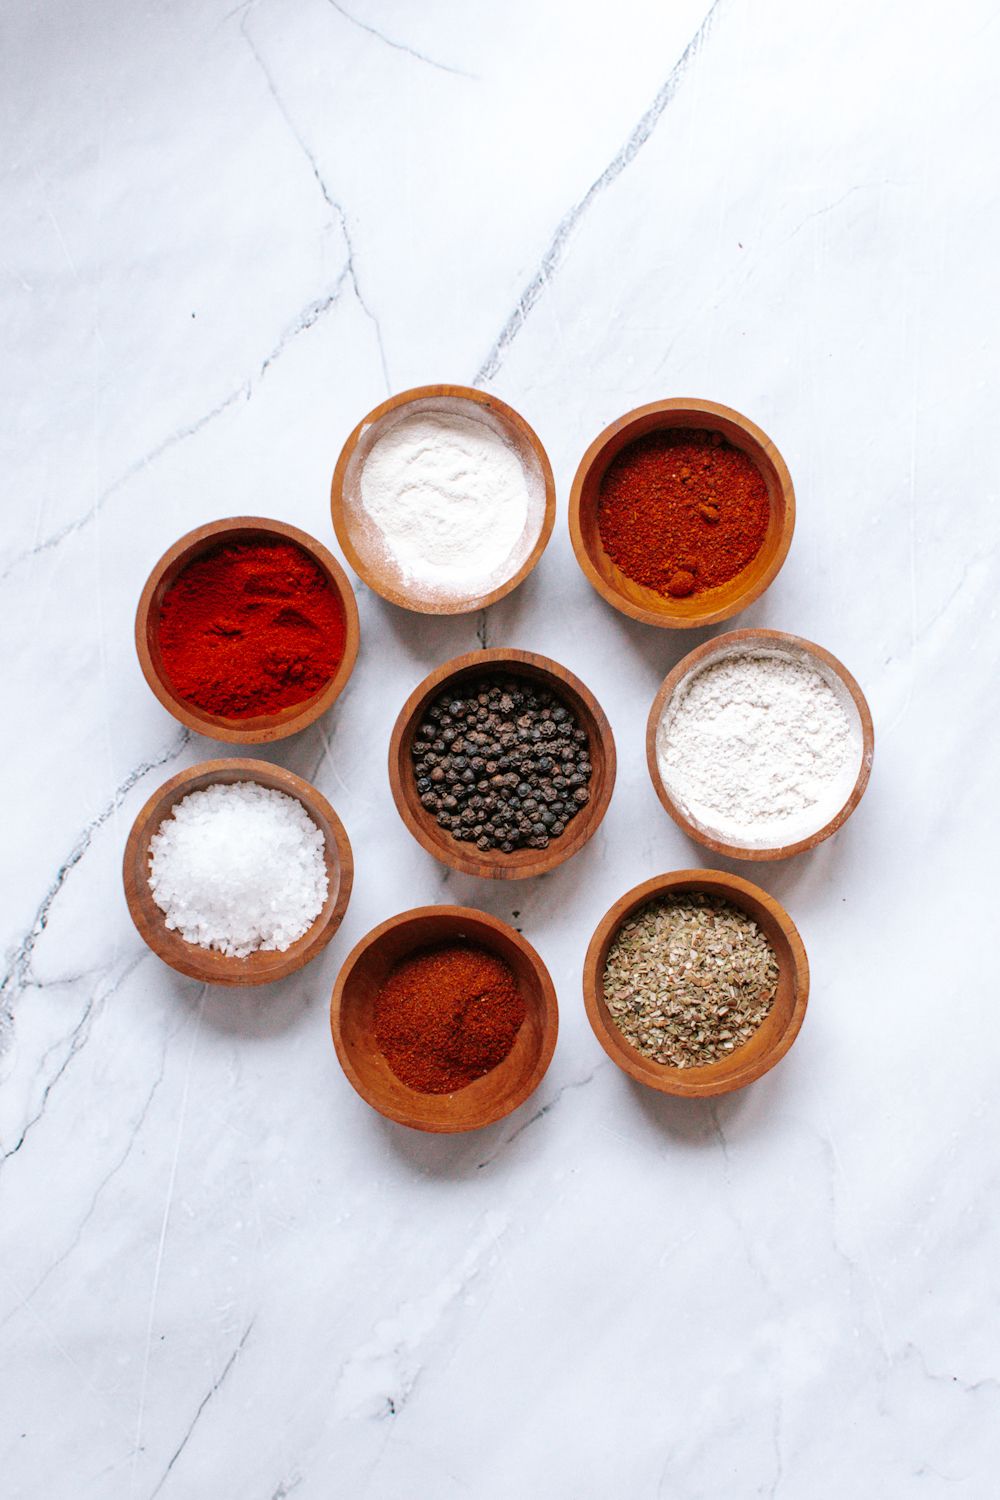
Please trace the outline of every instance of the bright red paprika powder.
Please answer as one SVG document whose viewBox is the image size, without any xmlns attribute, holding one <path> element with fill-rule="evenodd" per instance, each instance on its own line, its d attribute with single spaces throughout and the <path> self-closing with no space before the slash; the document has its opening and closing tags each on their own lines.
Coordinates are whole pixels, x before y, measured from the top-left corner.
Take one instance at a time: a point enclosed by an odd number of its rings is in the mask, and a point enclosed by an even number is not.
<svg viewBox="0 0 1000 1500">
<path fill-rule="evenodd" d="M 411 1088 L 430 1095 L 455 1092 L 492 1070 L 509 1054 L 527 1012 L 511 967 L 497 954 L 470 944 L 447 944 L 418 951 L 397 965 L 381 988 L 374 1005 L 375 1043 L 398 1079 Z"/>
<path fill-rule="evenodd" d="M 751 458 L 714 432 L 679 428 L 652 432 L 632 442 L 617 455 L 602 478 L 597 522 L 605 551 L 627 577 L 661 594 L 676 597 L 696 595 L 728 582 L 752 562 L 766 540 L 770 509 L 765 479 Z"/>
<path fill-rule="evenodd" d="M 290 541 L 225 543 L 197 558 L 180 573 L 164 596 L 159 615 L 159 644 L 164 671 L 178 696 L 213 714 L 238 719 L 273 713 L 312 697 L 333 677 L 345 652 L 346 622 L 339 598 L 325 573 L 307 553 Z"/>
</svg>

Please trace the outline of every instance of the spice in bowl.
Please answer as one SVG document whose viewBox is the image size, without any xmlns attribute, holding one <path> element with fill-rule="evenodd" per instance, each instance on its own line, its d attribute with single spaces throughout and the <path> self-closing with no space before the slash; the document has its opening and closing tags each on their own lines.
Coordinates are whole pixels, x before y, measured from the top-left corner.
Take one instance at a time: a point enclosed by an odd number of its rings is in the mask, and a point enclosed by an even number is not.
<svg viewBox="0 0 1000 1500">
<path fill-rule="evenodd" d="M 398 964 L 390 973 L 374 1002 L 375 1043 L 397 1078 L 411 1089 L 430 1094 L 453 1093 L 488 1073 L 509 1055 L 527 1011 L 512 969 L 500 956 L 486 949 L 462 942 L 419 950 Z"/>
<path fill-rule="evenodd" d="M 498 423 L 480 414 L 472 416 L 447 409 L 409 412 L 383 426 L 363 460 L 358 481 L 360 513 L 376 549 L 396 573 L 403 589 L 428 602 L 453 603 L 486 594 L 505 583 L 525 562 L 539 534 L 544 516 L 544 485 L 541 475 L 530 471 Z"/>
<path fill-rule="evenodd" d="M 321 566 L 292 541 L 226 542 L 195 558 L 179 573 L 166 592 L 159 610 L 158 639 L 164 674 L 177 696 L 205 712 L 234 720 L 272 714 L 310 699 L 323 689 L 336 673 L 345 651 L 346 621 L 339 595 Z"/>
<path fill-rule="evenodd" d="M 455 840 L 473 842 L 480 851 L 498 850 L 508 853 L 521 848 L 542 849 L 564 833 L 570 821 L 589 802 L 592 770 L 588 737 L 571 708 L 548 689 L 513 677 L 485 677 L 469 680 L 438 695 L 427 710 L 411 745 L 411 757 L 421 804 Z"/>
<path fill-rule="evenodd" d="M 678 599 L 698 595 L 729 582 L 750 565 L 764 544 L 771 514 L 766 480 L 751 458 L 716 432 L 679 428 L 651 432 L 629 443 L 611 462 L 601 482 L 598 512 L 599 535 L 606 553 L 628 578 L 662 595 Z"/>
<path fill-rule="evenodd" d="M 774 951 L 755 921 L 745 912 L 723 899 L 698 892 L 656 899 L 632 914 L 618 931 L 608 951 L 604 975 L 604 999 L 611 1018 L 626 1040 L 644 1055 L 665 1066 L 685 1069 L 725 1060 L 750 1040 L 771 1011 L 780 972 Z"/>
<path fill-rule="evenodd" d="M 329 886 L 322 833 L 299 801 L 286 794 L 250 781 L 217 783 L 183 797 L 149 841 L 149 888 L 156 904 L 164 914 L 166 928 L 178 931 L 187 942 L 241 959 L 261 950 L 285 951 L 308 931 L 325 904 Z"/>
<path fill-rule="evenodd" d="M 862 763 L 863 744 L 858 712 L 836 674 L 823 670 L 818 659 L 801 652 L 752 649 L 725 652 L 686 677 L 665 706 L 656 734 L 657 767 L 665 789 L 695 825 L 723 842 L 744 848 L 781 848 L 809 837 L 832 819 L 848 799 Z"/>
</svg>

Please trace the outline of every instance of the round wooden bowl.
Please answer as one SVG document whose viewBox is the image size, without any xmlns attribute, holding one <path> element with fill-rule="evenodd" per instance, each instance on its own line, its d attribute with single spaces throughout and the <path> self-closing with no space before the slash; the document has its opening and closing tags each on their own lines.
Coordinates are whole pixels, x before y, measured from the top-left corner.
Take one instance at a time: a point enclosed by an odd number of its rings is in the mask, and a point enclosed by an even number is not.
<svg viewBox="0 0 1000 1500">
<path fill-rule="evenodd" d="M 706 869 L 688 869 L 657 876 L 633 888 L 611 907 L 599 923 L 589 945 L 584 964 L 583 987 L 587 1016 L 598 1040 L 611 1059 L 633 1079 L 659 1091 L 687 1098 L 707 1097 L 737 1091 L 769 1071 L 790 1049 L 801 1027 L 809 996 L 809 969 L 805 950 L 797 930 L 783 907 L 759 887 L 737 876 Z M 628 1042 L 613 1021 L 605 1003 L 603 979 L 608 951 L 620 927 L 636 910 L 659 897 L 694 891 L 722 897 L 752 916 L 771 943 L 779 964 L 778 987 L 770 1012 L 756 1033 L 724 1060 L 702 1066 L 683 1068 L 669 1067 L 645 1056 Z"/>
<path fill-rule="evenodd" d="M 350 898 L 354 866 L 350 842 L 341 821 L 325 798 L 309 783 L 290 772 L 258 760 L 230 758 L 202 762 L 166 781 L 149 799 L 136 818 L 127 841 L 123 863 L 125 895 L 133 922 L 144 941 L 168 966 L 193 979 L 217 985 L 243 986 L 268 983 L 291 975 L 317 956 L 332 939 L 342 920 Z M 166 928 L 164 915 L 154 900 L 148 884 L 149 842 L 176 804 L 189 794 L 216 783 L 231 783 L 251 780 L 264 787 L 281 791 L 298 800 L 323 834 L 329 887 L 325 905 L 308 931 L 284 951 L 259 951 L 240 959 L 187 942 L 177 931 Z"/>
<path fill-rule="evenodd" d="M 144 677 L 161 704 L 185 726 L 210 738 L 240 744 L 272 742 L 296 733 L 325 713 L 343 690 L 353 670 L 359 646 L 359 622 L 356 601 L 347 575 L 331 553 L 308 533 L 282 522 L 258 517 L 236 517 L 207 524 L 185 534 L 164 553 L 149 575 L 138 604 L 135 625 L 136 648 Z M 159 644 L 159 615 L 164 596 L 182 570 L 201 555 L 227 543 L 281 541 L 296 543 L 325 572 L 340 601 L 346 626 L 344 655 L 335 674 L 317 695 L 274 713 L 235 719 L 212 714 L 176 694 L 164 670 Z"/>
<path fill-rule="evenodd" d="M 395 723 L 389 749 L 389 777 L 392 794 L 403 821 L 422 847 L 442 862 L 462 872 L 491 879 L 519 879 L 546 873 L 577 853 L 593 835 L 607 811 L 616 777 L 616 752 L 610 724 L 596 700 L 580 680 L 555 661 L 526 651 L 494 649 L 467 653 L 449 661 L 425 678 L 408 698 Z M 457 690 L 468 679 L 497 675 L 526 679 L 553 691 L 571 708 L 588 737 L 592 770 L 589 802 L 572 818 L 563 834 L 551 841 L 545 850 L 525 848 L 506 853 L 499 850 L 479 851 L 474 844 L 458 841 L 421 805 L 411 755 L 412 741 L 428 707 L 446 686 Z"/>
<path fill-rule="evenodd" d="M 385 1117 L 412 1128 L 441 1133 L 474 1130 L 496 1122 L 511 1113 L 535 1091 L 550 1063 L 557 1039 L 558 1011 L 555 991 L 546 967 L 533 947 L 509 925 L 480 911 L 457 906 L 431 906 L 414 909 L 391 918 L 370 931 L 351 952 L 338 975 L 331 1000 L 331 1030 L 337 1055 L 348 1080 L 365 1101 Z M 452 1094 L 425 1094 L 410 1088 L 397 1078 L 374 1044 L 374 1003 L 390 971 L 402 960 L 421 948 L 464 940 L 490 950 L 511 965 L 526 1007 L 526 1016 L 507 1058 L 484 1076 Z"/>
<path fill-rule="evenodd" d="M 331 509 L 334 528 L 341 548 L 354 570 L 373 591 L 394 604 L 416 612 L 442 615 L 459 614 L 482 609 L 498 601 L 518 586 L 537 564 L 550 538 L 555 518 L 555 485 L 549 457 L 536 434 L 519 413 L 492 394 L 471 387 L 442 384 L 413 388 L 389 399 L 370 411 L 348 436 L 336 464 L 331 487 Z M 409 584 L 382 545 L 380 535 L 361 507 L 359 487 L 362 467 L 376 441 L 402 417 L 430 412 L 473 417 L 501 435 L 519 456 L 536 501 L 528 523 L 534 533 L 528 553 L 510 577 L 492 590 L 458 599 L 438 599 Z"/>
<path fill-rule="evenodd" d="M 840 661 L 821 646 L 785 632 L 761 629 L 731 631 L 708 641 L 685 656 L 666 677 L 654 699 L 647 722 L 646 755 L 649 773 L 659 800 L 678 826 L 696 841 L 718 853 L 745 860 L 778 860 L 810 850 L 837 831 L 847 820 L 862 798 L 870 777 L 874 748 L 874 731 L 871 713 L 860 686 Z M 749 650 L 807 656 L 835 691 L 848 716 L 855 715 L 861 749 L 857 776 L 847 796 L 834 814 L 812 832 L 779 846 L 762 847 L 728 841 L 694 820 L 664 784 L 657 761 L 658 728 L 665 709 L 693 673 L 724 656 Z"/>
<path fill-rule="evenodd" d="M 577 469 L 570 494 L 569 521 L 571 540 L 579 565 L 597 592 L 616 609 L 641 622 L 667 628 L 704 627 L 733 616 L 760 596 L 776 577 L 788 552 L 794 528 L 795 502 L 791 477 L 779 451 L 763 431 L 738 412 L 720 404 L 688 398 L 676 398 L 653 403 L 632 410 L 606 428 L 588 448 Z M 616 566 L 603 547 L 597 523 L 601 483 L 610 464 L 627 445 L 650 432 L 674 428 L 689 428 L 716 431 L 751 458 L 765 479 L 770 503 L 770 518 L 763 546 L 751 563 L 728 583 L 689 598 L 670 598 L 633 581 Z"/>
</svg>

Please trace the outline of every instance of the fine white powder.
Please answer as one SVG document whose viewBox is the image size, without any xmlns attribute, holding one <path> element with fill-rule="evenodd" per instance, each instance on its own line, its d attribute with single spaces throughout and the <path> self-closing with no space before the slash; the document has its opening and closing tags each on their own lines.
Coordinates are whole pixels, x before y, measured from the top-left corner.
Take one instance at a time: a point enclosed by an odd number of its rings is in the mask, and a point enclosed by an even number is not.
<svg viewBox="0 0 1000 1500">
<path fill-rule="evenodd" d="M 657 763 L 666 788 L 694 822 L 725 841 L 749 847 L 775 847 L 798 841 L 821 829 L 847 800 L 861 764 L 862 742 L 856 711 L 846 692 L 832 684 L 809 656 L 745 651 L 718 658 L 687 678 L 666 708 L 657 733 Z"/>
<path fill-rule="evenodd" d="M 241 958 L 259 950 L 284 950 L 306 933 L 325 903 L 328 887 L 323 834 L 296 798 L 252 782 L 213 785 L 182 798 L 150 841 L 150 888 L 155 902 L 165 914 L 167 928 L 178 930 L 185 941 Z"/>
<path fill-rule="evenodd" d="M 517 451 L 483 421 L 450 412 L 428 411 L 401 418 L 375 441 L 361 468 L 359 487 L 362 507 L 379 532 L 383 544 L 405 582 L 444 598 L 484 593 L 506 581 L 526 558 L 534 539 L 528 527 L 531 493 L 528 477 Z"/>
</svg>

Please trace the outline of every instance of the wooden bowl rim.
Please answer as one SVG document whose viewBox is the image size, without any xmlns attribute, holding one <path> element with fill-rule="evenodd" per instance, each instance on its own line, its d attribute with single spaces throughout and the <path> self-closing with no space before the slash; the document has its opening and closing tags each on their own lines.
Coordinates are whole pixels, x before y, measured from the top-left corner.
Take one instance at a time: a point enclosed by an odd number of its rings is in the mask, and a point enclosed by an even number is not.
<svg viewBox="0 0 1000 1500">
<path fill-rule="evenodd" d="M 748 628 L 724 633 L 700 645 L 682 658 L 663 681 L 651 705 L 646 727 L 646 757 L 649 774 L 660 802 L 671 817 L 690 838 L 717 853 L 742 860 L 767 861 L 788 858 L 812 849 L 836 832 L 847 821 L 862 798 L 870 779 L 874 750 L 874 725 L 867 701 L 856 679 L 833 654 L 820 645 L 789 633 L 777 630 Z M 726 842 L 698 827 L 672 797 L 660 776 L 656 752 L 656 740 L 659 723 L 667 703 L 683 679 L 704 661 L 732 646 L 751 647 L 755 645 L 774 646 L 814 656 L 836 674 L 851 697 L 859 714 L 862 732 L 861 764 L 851 793 L 837 813 L 813 834 L 785 845 L 752 849 Z"/>
<path fill-rule="evenodd" d="M 568 515 L 571 544 L 580 567 L 599 595 L 619 611 L 639 622 L 669 629 L 694 629 L 721 622 L 744 610 L 770 587 L 786 560 L 794 531 L 796 510 L 794 488 L 786 462 L 771 438 L 755 423 L 738 411 L 723 404 L 697 398 L 677 397 L 652 402 L 630 410 L 602 430 L 586 450 L 578 466 L 571 486 Z M 584 540 L 580 517 L 583 489 L 591 471 L 610 442 L 634 423 L 651 414 L 703 415 L 723 418 L 741 429 L 758 447 L 765 451 L 777 474 L 784 511 L 782 527 L 773 559 L 758 579 L 744 588 L 724 606 L 707 604 L 703 610 L 681 616 L 671 613 L 667 599 L 662 609 L 646 608 L 633 602 L 606 581 L 594 564 Z M 667 426 L 684 425 L 677 421 Z"/>
<path fill-rule="evenodd" d="M 338 542 L 351 567 L 371 590 L 389 602 L 412 612 L 434 615 L 457 615 L 481 610 L 497 602 L 518 587 L 536 566 L 549 541 L 554 527 L 556 504 L 555 480 L 548 454 L 533 428 L 517 410 L 491 393 L 475 387 L 447 384 L 434 384 L 411 388 L 385 400 L 367 413 L 348 436 L 338 457 L 331 484 L 331 517 Z M 387 582 L 360 557 L 354 545 L 344 511 L 343 490 L 347 468 L 361 438 L 371 425 L 395 410 L 420 400 L 436 398 L 463 399 L 491 410 L 519 432 L 534 452 L 540 464 L 545 490 L 544 508 L 541 527 L 533 548 L 523 563 L 507 581 L 487 593 L 462 600 L 428 601 L 417 600 Z"/>
<path fill-rule="evenodd" d="M 215 985 L 250 986 L 271 983 L 295 973 L 320 954 L 338 930 L 348 906 L 353 886 L 354 864 L 352 848 L 345 827 L 329 802 L 311 783 L 275 764 L 250 758 L 225 757 L 203 761 L 172 776 L 151 794 L 136 816 L 126 842 L 122 866 L 126 900 L 132 921 L 143 940 L 165 964 L 187 977 Z M 146 854 L 150 838 L 177 803 L 205 777 L 214 778 L 240 772 L 232 780 L 251 780 L 284 792 L 298 800 L 316 824 L 320 818 L 332 829 L 332 852 L 327 838 L 327 853 L 335 855 L 339 876 L 336 902 L 324 919 L 322 911 L 304 935 L 283 952 L 275 951 L 251 970 L 239 967 L 247 962 L 189 943 L 191 961 L 181 963 L 164 942 L 163 914 L 153 901 L 148 886 Z M 210 952 L 214 961 L 210 968 L 206 962 Z M 168 810 L 156 812 L 166 800 Z"/>
<path fill-rule="evenodd" d="M 359 649 L 360 627 L 356 600 L 348 575 L 330 551 L 314 536 L 289 523 L 258 516 L 236 516 L 207 523 L 184 534 L 162 554 L 147 578 L 138 603 L 135 620 L 135 642 L 141 670 L 154 695 L 173 717 L 190 729 L 209 738 L 235 744 L 274 743 L 300 731 L 326 713 L 343 690 L 353 671 Z M 165 573 L 193 546 L 207 552 L 213 545 L 224 545 L 227 535 L 249 531 L 274 536 L 295 543 L 323 569 L 339 597 L 345 620 L 345 639 L 343 657 L 333 677 L 320 692 L 278 715 L 262 715 L 246 720 L 230 720 L 206 713 L 177 695 L 155 665 L 147 641 L 153 597 Z"/>
<path fill-rule="evenodd" d="M 494 879 L 524 879 L 547 873 L 578 853 L 595 834 L 609 807 L 617 772 L 616 748 L 610 723 L 596 699 L 578 677 L 553 659 L 532 652 L 507 648 L 492 648 L 460 654 L 432 671 L 411 692 L 396 718 L 389 745 L 389 779 L 393 800 L 406 827 L 421 846 L 442 863 L 467 874 Z M 516 677 L 518 666 L 529 666 L 552 680 L 552 690 L 578 696 L 596 722 L 605 761 L 604 786 L 601 796 L 592 800 L 571 822 L 563 834 L 537 853 L 537 858 L 512 867 L 504 862 L 511 857 L 495 852 L 465 852 L 471 846 L 453 839 L 454 852 L 439 847 L 412 811 L 402 791 L 402 777 L 410 768 L 401 766 L 402 740 L 422 701 L 443 687 L 451 678 L 480 667 L 484 675 L 501 674 L 505 667 Z M 579 821 L 576 839 L 570 836 Z"/>
<path fill-rule="evenodd" d="M 806 950 L 797 929 L 783 905 L 768 893 L 743 877 L 705 868 L 689 868 L 655 876 L 632 888 L 611 906 L 599 922 L 590 941 L 584 961 L 583 988 L 586 1013 L 595 1036 L 611 1060 L 634 1080 L 663 1093 L 689 1098 L 708 1098 L 739 1090 L 767 1073 L 788 1053 L 801 1028 L 809 999 L 810 975 Z M 750 1065 L 706 1083 L 697 1083 L 698 1069 L 676 1069 L 661 1065 L 637 1051 L 603 1014 L 603 974 L 599 972 L 602 948 L 606 951 L 619 927 L 633 911 L 664 894 L 681 889 L 695 889 L 722 896 L 754 917 L 753 903 L 766 910 L 788 944 L 793 990 L 792 1014 L 770 1051 L 756 1057 Z"/>
<path fill-rule="evenodd" d="M 507 1117 L 535 1092 L 550 1066 L 558 1036 L 559 1023 L 557 994 L 548 968 L 532 944 L 509 923 L 477 908 L 455 905 L 430 905 L 410 909 L 385 920 L 365 934 L 346 957 L 336 978 L 330 1001 L 330 1027 L 337 1058 L 346 1077 L 359 1096 L 382 1116 L 407 1127 L 437 1134 L 457 1134 L 485 1127 Z M 419 1100 L 439 1098 L 410 1090 L 415 1106 L 412 1111 L 394 1110 L 373 1097 L 355 1068 L 343 1039 L 342 1026 L 343 996 L 348 983 L 360 960 L 387 935 L 415 922 L 443 918 L 447 923 L 459 922 L 502 933 L 524 956 L 532 968 L 541 989 L 543 1017 L 541 1044 L 537 1061 L 525 1080 L 503 1100 L 503 1106 L 485 1112 L 471 1124 L 432 1123 L 419 1113 Z M 414 950 L 427 944 L 421 940 L 414 944 Z"/>
</svg>

